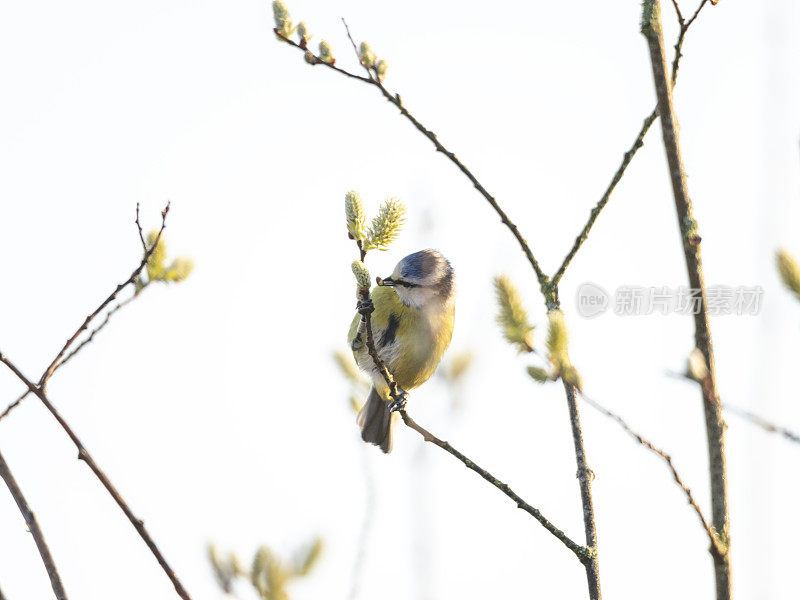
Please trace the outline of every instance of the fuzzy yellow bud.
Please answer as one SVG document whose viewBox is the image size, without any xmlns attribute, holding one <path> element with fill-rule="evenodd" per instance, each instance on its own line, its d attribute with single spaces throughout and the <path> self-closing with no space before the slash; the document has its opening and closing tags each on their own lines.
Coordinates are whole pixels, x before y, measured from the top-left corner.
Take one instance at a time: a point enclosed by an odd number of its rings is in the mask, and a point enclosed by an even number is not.
<svg viewBox="0 0 800 600">
<path fill-rule="evenodd" d="M 549 324 L 547 344 L 548 352 L 548 356 L 551 363 L 558 371 L 560 376 L 562 369 L 570 364 L 568 353 L 568 335 L 563 313 L 559 310 L 553 310 L 548 313 Z"/>
<path fill-rule="evenodd" d="M 784 249 L 779 249 L 776 253 L 776 262 L 781 279 L 784 285 L 790 290 L 800 299 L 800 267 L 794 257 Z"/>
<path fill-rule="evenodd" d="M 305 23 L 300 21 L 297 26 L 296 30 L 301 42 L 310 40 L 312 36 L 309 32 Z"/>
<path fill-rule="evenodd" d="M 158 279 L 163 275 L 165 268 L 164 262 L 165 262 L 167 250 L 165 241 L 162 235 L 159 239 L 159 230 L 153 230 L 147 234 L 147 244 L 148 248 L 152 248 L 158 238 L 158 244 L 150 255 L 146 268 L 149 280 L 154 280 Z"/>
<path fill-rule="evenodd" d="M 172 263 L 166 272 L 163 277 L 164 280 L 179 283 L 187 279 L 192 272 L 194 267 L 194 260 L 188 257 L 177 257 Z"/>
<path fill-rule="evenodd" d="M 361 42 L 359 50 L 359 56 L 361 63 L 367 67 L 373 67 L 375 63 L 376 59 L 376 55 L 367 42 Z"/>
<path fill-rule="evenodd" d="M 545 369 L 538 367 L 530 366 L 526 368 L 528 373 L 537 383 L 544 383 L 550 380 L 549 373 Z"/>
<path fill-rule="evenodd" d="M 547 344 L 548 352 L 548 359 L 553 369 L 552 379 L 560 377 L 567 383 L 572 385 L 581 391 L 582 387 L 581 375 L 571 363 L 568 353 L 568 335 L 563 313 L 559 310 L 553 310 L 548 313 L 549 324 Z"/>
<path fill-rule="evenodd" d="M 379 79 L 383 79 L 385 76 L 388 69 L 388 64 L 383 58 L 376 63 L 375 69 Z"/>
<path fill-rule="evenodd" d="M 364 245 L 364 250 L 374 249 L 383 250 L 387 250 L 389 245 L 395 240 L 399 232 L 405 221 L 405 207 L 397 198 L 389 198 L 381 206 L 378 214 L 373 220 L 368 232 L 367 238 Z"/>
<path fill-rule="evenodd" d="M 354 260 L 351 266 L 353 272 L 356 279 L 359 290 L 369 290 L 371 283 L 369 272 L 363 262 L 359 260 Z"/>
<path fill-rule="evenodd" d="M 520 352 L 533 352 L 533 339 L 532 332 L 534 328 L 528 321 L 528 315 L 522 303 L 520 293 L 507 275 L 495 276 L 494 285 L 499 308 L 499 312 L 497 316 L 497 322 L 501 326 L 505 339 L 511 344 L 517 346 Z"/>
<path fill-rule="evenodd" d="M 323 543 L 321 538 L 315 538 L 308 546 L 299 553 L 294 568 L 295 575 L 304 576 L 308 574 L 317 562 L 323 550 Z"/>
<path fill-rule="evenodd" d="M 323 39 L 319 44 L 319 58 L 324 62 L 330 64 L 334 64 L 335 60 L 330 43 Z"/>
<path fill-rule="evenodd" d="M 345 197 L 345 213 L 348 232 L 353 239 L 363 242 L 365 237 L 364 233 L 365 215 L 363 204 L 358 193 L 354 191 L 348 191 Z"/>
<path fill-rule="evenodd" d="M 280 0 L 273 0 L 272 5 L 275 25 L 278 30 L 284 37 L 289 38 L 295 30 L 288 10 L 284 3 Z"/>
</svg>

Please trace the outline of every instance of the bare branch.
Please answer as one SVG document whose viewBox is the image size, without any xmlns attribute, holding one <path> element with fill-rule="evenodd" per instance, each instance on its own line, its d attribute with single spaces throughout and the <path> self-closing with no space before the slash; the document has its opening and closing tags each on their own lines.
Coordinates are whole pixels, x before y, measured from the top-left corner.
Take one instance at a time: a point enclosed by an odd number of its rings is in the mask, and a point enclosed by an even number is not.
<svg viewBox="0 0 800 600">
<path fill-rule="evenodd" d="M 690 488 L 684 483 L 672 462 L 671 456 L 661 449 L 655 446 L 648 440 L 632 429 L 624 419 L 582 393 L 581 396 L 584 401 L 601 413 L 617 422 L 622 428 L 628 434 L 644 447 L 661 458 L 670 470 L 676 483 L 682 488 L 688 502 L 695 512 L 709 538 L 711 545 L 719 552 L 723 553 L 727 550 L 707 521 L 691 492 Z"/>
<path fill-rule="evenodd" d="M 192 600 L 169 565 L 145 527 L 143 521 L 135 516 L 125 501 L 104 473 L 99 467 L 75 433 L 49 400 L 41 384 L 37 386 L 24 376 L 18 368 L 0 351 L 0 359 L 28 388 L 30 392 L 37 396 L 61 426 L 78 450 L 78 458 L 86 463 L 106 489 L 137 531 L 173 584 L 178 595 L 184 600 Z"/>
<path fill-rule="evenodd" d="M 730 520 L 728 504 L 727 472 L 725 450 L 725 427 L 716 380 L 715 364 L 700 246 L 701 242 L 688 189 L 686 173 L 680 149 L 678 124 L 673 102 L 671 82 L 667 74 L 666 57 L 659 0 L 644 0 L 641 32 L 647 41 L 662 130 L 662 137 L 668 164 L 676 211 L 690 287 L 700 291 L 699 308 L 694 314 L 695 346 L 703 355 L 709 372 L 701 384 L 708 450 L 712 509 L 712 526 L 727 548 L 730 543 Z M 730 552 L 721 553 L 714 551 L 712 555 L 714 560 L 717 600 L 731 599 L 731 571 Z"/>
<path fill-rule="evenodd" d="M 35 516 L 13 476 L 9 467 L 0 452 L 0 475 L 8 487 L 23 517 L 34 540 L 50 580 L 55 596 L 58 600 L 67 600 L 67 596 L 54 561 L 42 532 Z M 0 600 L 3 594 L 0 593 Z"/>
<path fill-rule="evenodd" d="M 139 236 L 142 246 L 144 252 L 147 253 L 148 251 L 147 245 L 144 238 L 143 231 L 140 221 L 140 216 L 139 214 L 140 210 L 140 206 L 137 201 L 136 210 L 136 215 L 135 224 L 136 224 Z"/>
</svg>

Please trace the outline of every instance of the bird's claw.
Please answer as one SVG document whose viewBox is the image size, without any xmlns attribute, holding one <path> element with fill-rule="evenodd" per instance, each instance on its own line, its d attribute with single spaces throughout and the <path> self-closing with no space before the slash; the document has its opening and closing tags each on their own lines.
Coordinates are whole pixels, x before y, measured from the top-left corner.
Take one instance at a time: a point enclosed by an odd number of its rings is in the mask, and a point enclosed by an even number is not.
<svg viewBox="0 0 800 600">
<path fill-rule="evenodd" d="M 400 391 L 396 398 L 389 404 L 389 409 L 390 413 L 392 413 L 405 410 L 406 405 L 408 400 L 408 394 L 404 391 Z"/>
<path fill-rule="evenodd" d="M 357 306 L 357 311 L 363 316 L 367 316 L 374 312 L 374 305 L 371 299 L 366 299 L 359 302 Z"/>
</svg>

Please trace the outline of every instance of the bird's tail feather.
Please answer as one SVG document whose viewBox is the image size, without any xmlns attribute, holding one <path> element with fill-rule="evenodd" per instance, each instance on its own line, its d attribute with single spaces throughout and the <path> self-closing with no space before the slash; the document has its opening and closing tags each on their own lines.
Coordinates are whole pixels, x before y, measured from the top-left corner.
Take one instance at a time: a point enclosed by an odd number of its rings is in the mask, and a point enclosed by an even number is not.
<svg viewBox="0 0 800 600">
<path fill-rule="evenodd" d="M 357 423 L 361 430 L 361 437 L 366 442 L 379 446 L 384 453 L 390 453 L 392 446 L 392 436 L 391 432 L 392 416 L 388 404 L 373 387 L 370 392 L 366 403 L 359 413 L 357 419 Z"/>
</svg>

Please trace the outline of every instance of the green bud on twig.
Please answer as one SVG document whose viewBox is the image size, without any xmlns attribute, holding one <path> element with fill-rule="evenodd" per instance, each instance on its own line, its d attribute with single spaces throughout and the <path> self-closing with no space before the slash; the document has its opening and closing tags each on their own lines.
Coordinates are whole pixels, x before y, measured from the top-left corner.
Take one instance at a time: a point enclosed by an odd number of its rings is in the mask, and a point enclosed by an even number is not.
<svg viewBox="0 0 800 600">
<path fill-rule="evenodd" d="M 391 243 L 395 240 L 401 228 L 405 221 L 405 207 L 397 198 L 388 198 L 381 207 L 378 214 L 373 220 L 371 225 L 367 233 L 367 238 L 364 244 L 364 250 L 376 249 L 381 250 L 386 250 Z"/>
<path fill-rule="evenodd" d="M 379 79 L 382 80 L 385 76 L 388 69 L 388 63 L 384 59 L 380 59 L 377 63 L 375 67 L 376 73 Z"/>
<path fill-rule="evenodd" d="M 361 42 L 359 50 L 359 56 L 361 63 L 365 66 L 369 68 L 374 67 L 376 59 L 376 55 L 367 42 Z"/>
<path fill-rule="evenodd" d="M 570 364 L 568 353 L 568 336 L 563 313 L 559 310 L 552 310 L 548 314 L 549 323 L 547 344 L 549 360 L 560 373 L 561 368 Z"/>
<path fill-rule="evenodd" d="M 363 242 L 365 237 L 364 232 L 365 216 L 363 204 L 357 192 L 353 191 L 349 191 L 346 195 L 345 200 L 345 213 L 348 232 L 353 239 Z"/>
<path fill-rule="evenodd" d="M 335 63 L 335 59 L 333 55 L 332 48 L 329 42 L 322 40 L 319 44 L 319 57 L 322 61 L 332 65 Z"/>
<path fill-rule="evenodd" d="M 272 0 L 273 12 L 276 28 L 285 38 L 289 38 L 295 31 L 290 15 L 286 6 L 281 0 Z"/>
<path fill-rule="evenodd" d="M 359 290 L 364 290 L 369 291 L 371 284 L 371 279 L 368 271 L 363 262 L 359 260 L 354 260 L 351 266 L 353 272 L 356 279 Z"/>
<path fill-rule="evenodd" d="M 776 262 L 781 279 L 784 285 L 800 299 L 800 267 L 794 257 L 784 249 L 779 249 L 776 253 Z"/>
<path fill-rule="evenodd" d="M 520 352 L 533 352 L 533 337 L 532 332 L 534 328 L 528 321 L 528 315 L 523 305 L 519 292 L 507 275 L 501 275 L 494 278 L 495 291 L 499 307 L 499 312 L 497 316 L 497 322 L 501 326 L 504 337 L 511 344 L 517 346 Z"/>
<path fill-rule="evenodd" d="M 308 31 L 306 24 L 304 22 L 300 22 L 297 26 L 296 30 L 302 45 L 302 43 L 306 43 L 310 40 L 312 36 Z"/>
<path fill-rule="evenodd" d="M 550 381 L 550 376 L 547 370 L 543 368 L 531 366 L 528 366 L 527 369 L 528 374 L 537 382 L 542 384 Z"/>
</svg>

